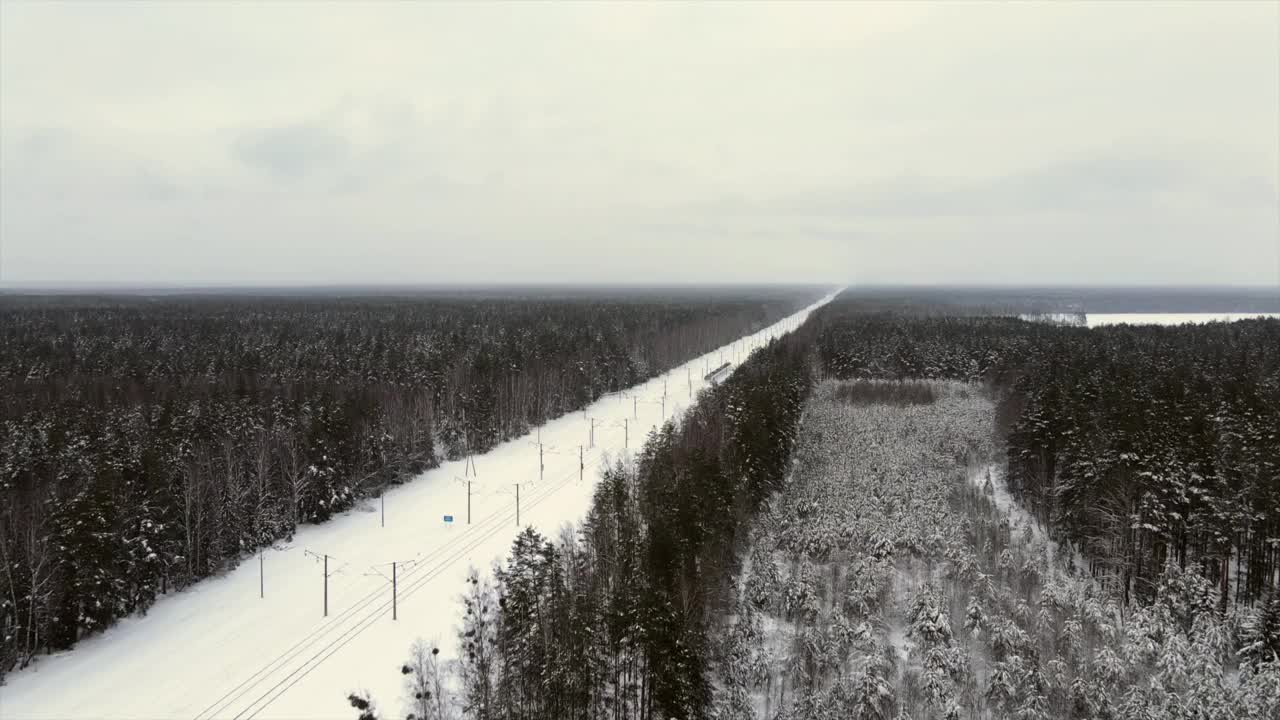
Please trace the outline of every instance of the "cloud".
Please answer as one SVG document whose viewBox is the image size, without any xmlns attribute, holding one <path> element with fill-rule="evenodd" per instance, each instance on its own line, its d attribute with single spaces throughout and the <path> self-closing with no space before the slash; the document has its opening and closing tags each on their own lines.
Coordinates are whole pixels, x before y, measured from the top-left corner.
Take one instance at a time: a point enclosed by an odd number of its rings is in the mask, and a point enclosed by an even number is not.
<svg viewBox="0 0 1280 720">
<path fill-rule="evenodd" d="M 93 280 L 197 282 L 521 280 L 775 280 L 834 279 L 1026 282 L 1278 282 L 1280 139 L 1280 9 L 1269 3 L 1158 6 L 943 4 L 553 5 L 346 4 L 317 10 L 297 3 L 93 6 L 0 2 L 0 281 Z"/>
<path fill-rule="evenodd" d="M 1268 178 L 1212 160 L 1213 148 L 1203 149 L 1200 156 L 1132 147 L 1112 148 L 1063 158 L 1054 162 L 991 177 L 894 176 L 856 184 L 834 193 L 817 190 L 789 198 L 786 206 L 798 213 L 911 220 L 956 217 L 1131 213 L 1186 204 L 1206 205 L 1224 211 L 1273 211 L 1276 207 L 1276 188 Z"/>
<path fill-rule="evenodd" d="M 348 159 L 351 150 L 345 138 L 323 127 L 303 124 L 246 131 L 233 144 L 233 154 L 247 166 L 265 172 L 279 180 L 300 180 L 316 173 L 333 171 Z"/>
</svg>

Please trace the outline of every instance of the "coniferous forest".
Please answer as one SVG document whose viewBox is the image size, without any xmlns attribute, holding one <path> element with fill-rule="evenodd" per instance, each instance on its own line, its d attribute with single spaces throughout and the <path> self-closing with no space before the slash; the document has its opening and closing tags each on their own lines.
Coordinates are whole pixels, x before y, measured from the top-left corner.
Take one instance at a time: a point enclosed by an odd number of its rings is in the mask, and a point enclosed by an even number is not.
<svg viewBox="0 0 1280 720">
<path fill-rule="evenodd" d="M 995 400 L 983 385 L 950 381 L 917 381 L 827 381 L 818 388 L 807 409 L 795 469 L 785 488 L 755 520 L 737 604 L 726 624 L 716 663 L 718 693 L 707 717 L 811 719 L 824 718 L 1272 718 L 1280 709 L 1277 619 L 1280 603 L 1218 607 L 1212 583 L 1175 563 L 1166 566 L 1147 600 L 1128 603 L 1091 569 L 1076 545 L 1053 538 L 1008 493 L 994 429 Z"/>
<path fill-rule="evenodd" d="M 501 563 L 473 570 L 459 596 L 455 653 L 406 637 L 404 709 L 351 688 L 348 700 L 363 718 L 771 718 L 1268 718 L 1280 709 L 1280 320 L 1196 325 L 1085 327 L 1017 318 L 1060 310 L 1042 300 L 873 296 L 847 291 L 790 334 L 755 351 L 676 420 L 650 433 L 642 449 L 604 469 L 586 517 L 550 537 L 527 527 Z M 75 641 L 311 522 L 319 522 L 443 459 L 485 450 L 546 420 L 628 386 L 797 308 L 811 293 L 775 290 L 660 299 L 646 295 L 514 298 L 488 295 L 330 299 L 271 298 L 58 299 L 7 304 L 6 406 L 3 444 L 6 660 L 12 664 Z"/>
<path fill-rule="evenodd" d="M 431 667 L 454 681 L 413 697 L 450 700 L 421 706 L 416 718 L 1026 718 L 1273 717 L 1280 708 L 1280 557 L 1280 320 L 1176 326 L 1121 326 L 1091 329 L 1020 320 L 980 303 L 896 302 L 849 292 L 814 315 L 802 330 L 756 353 L 722 386 L 703 394 L 684 422 L 652 436 L 636 460 L 609 468 L 581 525 L 550 539 L 526 529 L 503 564 L 473 573 L 461 598 L 457 661 Z"/>
<path fill-rule="evenodd" d="M 1089 559 L 1092 573 L 1106 577 L 1128 599 L 1150 599 L 1167 559 L 1204 575 L 1218 590 L 1218 604 L 1256 602 L 1280 583 L 1280 330 L 1275 319 L 1177 326 L 1060 327 L 1003 317 L 869 312 L 859 300 L 851 298 L 822 312 L 819 351 L 827 374 L 842 379 L 951 379 L 984 382 L 998 392 L 1001 431 L 1007 443 L 1007 470 L 1011 491 L 1055 534 L 1078 545 Z"/>
<path fill-rule="evenodd" d="M 817 297 L 813 290 L 788 288 L 584 290 L 443 291 L 369 295 L 13 296 L 0 298 L 0 625 L 0 674 L 44 651 L 67 648 L 125 615 L 143 611 L 159 596 L 217 573 L 262 546 L 289 535 L 301 523 L 323 521 L 356 501 L 448 458 L 474 453 L 772 322 Z"/>
</svg>

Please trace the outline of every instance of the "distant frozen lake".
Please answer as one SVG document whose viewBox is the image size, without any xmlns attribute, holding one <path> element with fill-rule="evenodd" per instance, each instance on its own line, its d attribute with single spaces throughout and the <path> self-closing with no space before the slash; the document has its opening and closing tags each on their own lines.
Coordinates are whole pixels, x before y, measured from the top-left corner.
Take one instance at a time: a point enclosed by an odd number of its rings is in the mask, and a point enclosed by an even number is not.
<svg viewBox="0 0 1280 720">
<path fill-rule="evenodd" d="M 1190 323 L 1198 324 L 1221 321 L 1227 322 L 1260 317 L 1280 318 L 1280 313 L 1087 313 L 1086 322 L 1088 327 L 1122 324 L 1175 325 Z"/>
</svg>

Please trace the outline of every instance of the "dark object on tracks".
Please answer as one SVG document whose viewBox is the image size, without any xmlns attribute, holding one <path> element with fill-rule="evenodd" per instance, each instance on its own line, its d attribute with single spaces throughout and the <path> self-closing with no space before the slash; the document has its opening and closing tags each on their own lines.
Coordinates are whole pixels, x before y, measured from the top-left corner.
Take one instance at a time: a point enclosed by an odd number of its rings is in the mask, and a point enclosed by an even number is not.
<svg viewBox="0 0 1280 720">
<path fill-rule="evenodd" d="M 704 376 L 704 380 L 714 383 L 717 383 L 725 377 L 728 373 L 731 363 L 726 362 L 721 365 Z"/>
</svg>

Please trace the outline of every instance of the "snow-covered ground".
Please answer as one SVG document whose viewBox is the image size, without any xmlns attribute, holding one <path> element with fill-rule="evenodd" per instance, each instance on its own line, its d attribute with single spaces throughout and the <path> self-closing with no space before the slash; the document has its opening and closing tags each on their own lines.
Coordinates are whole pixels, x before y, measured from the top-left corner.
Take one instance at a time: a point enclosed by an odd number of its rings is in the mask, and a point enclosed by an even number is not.
<svg viewBox="0 0 1280 720">
<path fill-rule="evenodd" d="M 1259 317 L 1280 318 L 1280 313 L 1087 313 L 1086 322 L 1088 327 L 1122 324 L 1134 324 L 1175 325 L 1189 323 L 1195 324 L 1222 321 L 1228 322 Z"/>
<path fill-rule="evenodd" d="M 108 719 L 115 718 L 349 718 L 355 715 L 345 699 L 349 691 L 369 689 L 387 715 L 398 715 L 404 699 L 400 667 L 414 638 L 438 639 L 443 654 L 452 656 L 464 582 L 469 566 L 485 569 L 506 554 L 520 527 L 529 524 L 549 536 L 586 514 L 600 467 L 638 448 L 651 428 L 682 413 L 706 384 L 703 375 L 723 362 L 739 363 L 751 349 L 800 325 L 811 311 L 833 299 L 833 293 L 797 314 L 625 392 L 606 397 L 582 411 L 551 421 L 539 430 L 474 458 L 475 477 L 464 475 L 464 461 L 446 463 L 385 494 L 385 527 L 377 498 L 322 525 L 302 527 L 285 549 L 265 551 L 262 561 L 265 598 L 259 598 L 259 561 L 251 558 L 232 571 L 161 599 L 145 616 L 128 618 L 68 652 L 39 659 L 31 668 L 11 674 L 0 690 L 0 718 Z M 329 556 L 329 616 L 323 618 L 324 566 L 307 552 Z M 397 620 L 392 620 L 391 566 L 397 560 Z M 471 525 L 467 525 L 467 479 L 471 480 Z M 520 526 L 516 521 L 516 484 L 520 484 Z M 539 475 L 539 437 L 543 446 L 544 471 Z"/>
<path fill-rule="evenodd" d="M 1081 312 L 1056 312 L 1052 313 L 1026 313 L 1018 315 L 1019 319 L 1031 322 L 1041 322 L 1049 324 L 1058 325 L 1077 326 L 1085 324 L 1085 314 Z"/>
<path fill-rule="evenodd" d="M 990 483 L 991 498 L 999 511 L 1007 515 L 1012 527 L 1019 533 L 1022 529 L 1029 529 L 1034 540 L 1045 544 L 1049 560 L 1047 564 L 1051 572 L 1056 572 L 1065 568 L 1067 563 L 1074 562 L 1075 568 L 1087 568 L 1088 566 L 1079 550 L 1070 542 L 1066 543 L 1066 557 L 1060 555 L 1064 549 L 1059 542 L 1050 538 L 1038 520 L 1011 496 L 1005 481 L 1004 469 L 998 462 L 969 467 L 968 477 L 971 483 L 980 489 L 985 489 L 986 483 Z M 1062 557 L 1061 564 L 1056 560 Z"/>
</svg>

